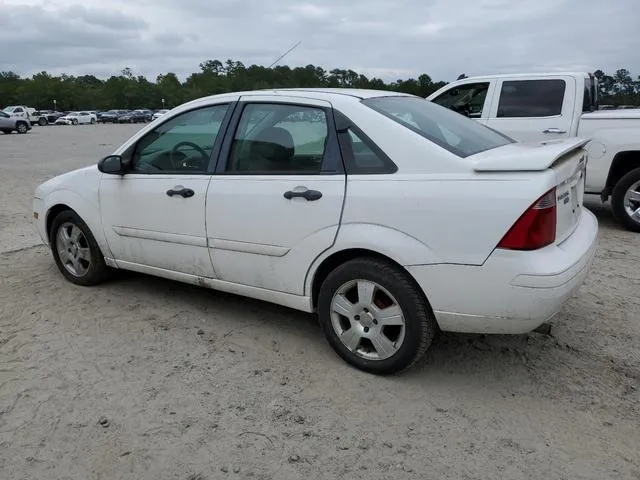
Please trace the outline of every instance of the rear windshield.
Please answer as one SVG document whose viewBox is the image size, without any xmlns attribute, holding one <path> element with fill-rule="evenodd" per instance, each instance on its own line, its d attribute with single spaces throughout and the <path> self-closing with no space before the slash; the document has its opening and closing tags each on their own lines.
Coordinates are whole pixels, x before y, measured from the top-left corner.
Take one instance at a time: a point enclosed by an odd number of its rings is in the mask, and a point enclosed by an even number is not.
<svg viewBox="0 0 640 480">
<path fill-rule="evenodd" d="M 502 134 L 460 114 L 429 101 L 415 97 L 394 96 L 370 98 L 361 102 L 367 106 L 404 126 L 458 156 L 465 157 L 514 142 L 512 139 Z"/>
</svg>

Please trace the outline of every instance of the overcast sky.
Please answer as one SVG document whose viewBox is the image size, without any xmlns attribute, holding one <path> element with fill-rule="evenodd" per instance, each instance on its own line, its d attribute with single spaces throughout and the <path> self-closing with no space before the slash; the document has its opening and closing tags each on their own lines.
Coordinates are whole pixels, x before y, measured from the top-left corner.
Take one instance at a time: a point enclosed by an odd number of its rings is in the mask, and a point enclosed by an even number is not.
<svg viewBox="0 0 640 480">
<path fill-rule="evenodd" d="M 316 65 L 329 69 L 341 67 L 389 80 L 427 73 L 435 80 L 453 80 L 461 73 L 472 75 L 507 72 L 576 69 L 591 71 L 600 68 L 610 73 L 621 67 L 629 69 L 635 77 L 640 73 L 640 0 L 425 0 L 22 0 L 0 0 L 0 70 L 12 70 L 24 76 L 43 70 L 53 73 L 90 74 L 105 78 L 127 67 L 154 80 L 158 73 L 173 71 L 181 77 L 198 70 L 199 63 L 207 59 L 234 59 L 249 64 L 268 65 L 299 40 L 302 44 L 280 63 L 293 66 Z"/>
</svg>

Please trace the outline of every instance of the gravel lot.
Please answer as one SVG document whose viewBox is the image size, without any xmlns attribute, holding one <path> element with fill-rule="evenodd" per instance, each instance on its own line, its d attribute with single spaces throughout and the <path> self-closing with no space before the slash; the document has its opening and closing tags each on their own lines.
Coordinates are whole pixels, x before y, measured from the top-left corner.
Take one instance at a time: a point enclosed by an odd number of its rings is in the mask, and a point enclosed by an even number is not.
<svg viewBox="0 0 640 480">
<path fill-rule="evenodd" d="M 0 135 L 0 479 L 211 479 L 226 478 L 283 479 L 388 479 L 640 479 L 640 236 L 622 230 L 613 222 L 609 208 L 592 199 L 587 204 L 598 216 L 601 227 L 599 253 L 589 278 L 553 325 L 551 335 L 497 336 L 442 335 L 433 346 L 425 366 L 392 379 L 369 376 L 345 365 L 328 347 L 312 317 L 275 306 L 141 275 L 125 274 L 104 286 L 88 289 L 71 285 L 58 273 L 47 249 L 40 245 L 30 220 L 32 191 L 39 182 L 65 171 L 95 162 L 135 132 L 139 126 L 99 125 L 70 127 L 35 127 L 28 135 Z"/>
</svg>

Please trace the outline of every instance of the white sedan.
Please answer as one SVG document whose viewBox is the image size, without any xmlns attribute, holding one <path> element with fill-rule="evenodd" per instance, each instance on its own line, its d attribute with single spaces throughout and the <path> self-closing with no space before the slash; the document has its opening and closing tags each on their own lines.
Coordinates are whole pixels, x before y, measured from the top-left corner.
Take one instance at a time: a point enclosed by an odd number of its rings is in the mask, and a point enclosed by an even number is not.
<svg viewBox="0 0 640 480">
<path fill-rule="evenodd" d="M 55 122 L 56 125 L 67 125 L 90 124 L 97 124 L 97 115 L 94 113 L 83 111 L 79 112 L 71 112 L 63 116 L 58 118 Z"/>
<path fill-rule="evenodd" d="M 152 120 L 156 120 L 156 119 L 161 117 L 170 111 L 167 109 L 162 109 L 157 111 L 152 115 Z"/>
<path fill-rule="evenodd" d="M 325 89 L 282 89 L 217 95 L 191 101 L 144 128 L 97 164 L 56 177 L 37 187 L 33 204 L 37 227 L 64 277 L 75 284 L 93 285 L 102 281 L 115 269 L 127 269 L 264 300 L 307 312 L 316 312 L 328 342 L 345 361 L 365 371 L 386 374 L 404 370 L 422 358 L 438 328 L 445 331 L 517 334 L 533 330 L 554 316 L 585 279 L 596 250 L 598 224 L 593 214 L 583 207 L 585 140 L 570 139 L 528 145 L 517 143 L 499 133 L 447 109 L 417 97 L 385 91 Z"/>
</svg>

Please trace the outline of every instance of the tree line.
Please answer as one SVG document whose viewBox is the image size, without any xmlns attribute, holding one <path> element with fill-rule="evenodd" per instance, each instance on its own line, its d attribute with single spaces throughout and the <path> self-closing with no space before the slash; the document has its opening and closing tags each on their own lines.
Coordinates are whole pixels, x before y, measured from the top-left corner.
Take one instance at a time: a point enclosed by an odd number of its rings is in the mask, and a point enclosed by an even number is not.
<svg viewBox="0 0 640 480">
<path fill-rule="evenodd" d="M 55 76 L 43 71 L 26 79 L 11 71 L 0 72 L 0 107 L 11 105 L 25 105 L 40 109 L 53 109 L 55 104 L 59 110 L 91 109 L 95 110 L 173 107 L 190 100 L 204 96 L 234 91 L 274 88 L 303 87 L 331 87 L 364 88 L 399 91 L 425 97 L 445 85 L 445 81 L 434 81 L 427 73 L 414 78 L 386 82 L 378 78 L 369 78 L 350 69 L 335 69 L 328 71 L 319 66 L 309 65 L 302 67 L 277 66 L 272 68 L 256 65 L 246 66 L 241 62 L 229 59 L 224 62 L 217 60 L 207 60 L 199 65 L 200 70 L 189 75 L 185 81 L 180 81 L 176 74 L 171 72 L 158 75 L 154 82 L 128 68 L 105 80 L 92 75 L 77 76 L 64 74 Z M 640 105 L 640 77 L 634 81 L 627 69 L 619 69 L 612 75 L 607 75 L 601 69 L 594 72 L 600 81 L 601 104 L 627 104 Z M 464 73 L 457 78 L 467 77 Z"/>
</svg>

